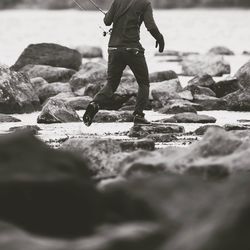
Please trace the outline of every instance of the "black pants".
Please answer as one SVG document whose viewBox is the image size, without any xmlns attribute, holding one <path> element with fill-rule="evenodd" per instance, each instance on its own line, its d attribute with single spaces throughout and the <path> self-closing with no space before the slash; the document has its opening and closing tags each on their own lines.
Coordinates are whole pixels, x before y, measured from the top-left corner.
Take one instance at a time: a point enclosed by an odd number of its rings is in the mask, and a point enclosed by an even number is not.
<svg viewBox="0 0 250 250">
<path fill-rule="evenodd" d="M 100 108 L 105 107 L 108 103 L 112 101 L 112 98 L 120 83 L 121 78 L 124 70 L 128 65 L 135 76 L 139 86 L 134 114 L 138 114 L 142 115 L 145 109 L 148 102 L 149 94 L 149 76 L 148 69 L 144 54 L 143 52 L 135 53 L 135 51 L 129 51 L 123 48 L 118 49 L 109 51 L 108 68 L 108 81 L 106 85 L 101 89 L 99 93 L 95 96 L 93 101 L 99 104 Z"/>
</svg>

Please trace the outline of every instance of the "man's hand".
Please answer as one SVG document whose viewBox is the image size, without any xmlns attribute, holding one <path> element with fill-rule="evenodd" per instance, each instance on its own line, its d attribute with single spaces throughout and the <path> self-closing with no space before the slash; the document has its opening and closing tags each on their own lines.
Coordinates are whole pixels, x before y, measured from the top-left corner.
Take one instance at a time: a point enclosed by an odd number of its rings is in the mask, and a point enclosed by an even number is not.
<svg viewBox="0 0 250 250">
<path fill-rule="evenodd" d="M 159 45 L 159 52 L 162 53 L 164 51 L 165 45 L 164 37 L 161 35 L 161 38 L 156 41 L 156 47 L 157 49 Z"/>
</svg>

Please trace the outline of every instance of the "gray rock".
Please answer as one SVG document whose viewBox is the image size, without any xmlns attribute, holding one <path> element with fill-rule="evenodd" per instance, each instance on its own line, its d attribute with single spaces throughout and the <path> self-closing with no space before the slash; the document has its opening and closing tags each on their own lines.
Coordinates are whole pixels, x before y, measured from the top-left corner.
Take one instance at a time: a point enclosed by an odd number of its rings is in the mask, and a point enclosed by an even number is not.
<svg viewBox="0 0 250 250">
<path fill-rule="evenodd" d="M 73 75 L 77 72 L 76 71 L 69 69 L 44 65 L 33 65 L 29 64 L 20 69 L 20 71 L 26 73 L 32 78 L 42 77 L 44 79 L 48 82 L 65 82 L 69 81 L 72 76 Z"/>
<path fill-rule="evenodd" d="M 220 46 L 215 47 L 211 48 L 208 52 L 209 54 L 220 55 L 235 55 L 233 51 L 232 51 L 226 47 Z"/>
<path fill-rule="evenodd" d="M 47 84 L 38 89 L 38 95 L 41 102 L 41 103 L 45 102 L 48 98 L 55 96 L 61 93 L 72 93 L 71 87 L 69 83 L 66 83 L 57 82 L 53 83 Z"/>
<path fill-rule="evenodd" d="M 225 124 L 224 127 L 225 130 L 228 131 L 233 131 L 242 130 L 246 130 L 250 129 L 250 126 L 246 125 L 229 124 L 228 124 Z"/>
<path fill-rule="evenodd" d="M 94 122 L 99 123 L 103 123 L 120 122 L 133 122 L 133 119 L 134 117 L 132 112 L 122 111 L 102 111 L 98 112 L 94 119 Z"/>
<path fill-rule="evenodd" d="M 162 71 L 150 73 L 149 76 L 150 82 L 159 82 L 166 81 L 174 79 L 178 79 L 178 76 L 174 71 L 170 70 L 168 71 Z"/>
<path fill-rule="evenodd" d="M 240 85 L 244 88 L 249 88 L 250 86 L 250 61 L 249 61 L 240 68 L 235 75 L 235 76 L 238 80 Z"/>
<path fill-rule="evenodd" d="M 36 125 L 26 125 L 28 126 L 12 127 L 8 130 L 11 132 L 25 132 L 30 133 L 34 135 L 37 135 L 41 129 Z"/>
<path fill-rule="evenodd" d="M 98 57 L 102 58 L 103 57 L 103 53 L 101 48 L 100 47 L 92 46 L 88 46 L 85 45 L 81 46 L 77 46 L 75 49 L 81 54 L 83 58 L 94 58 Z"/>
<path fill-rule="evenodd" d="M 150 139 L 156 142 L 165 143 L 175 141 L 179 140 L 178 139 L 177 137 L 171 134 L 151 134 L 149 135 L 145 138 Z"/>
<path fill-rule="evenodd" d="M 211 75 L 207 74 L 200 74 L 196 75 L 193 79 L 191 79 L 188 83 L 189 88 L 191 86 L 196 86 L 210 88 L 214 86 L 215 85 L 215 81 L 213 79 Z"/>
<path fill-rule="evenodd" d="M 184 90 L 178 93 L 178 94 L 181 98 L 185 100 L 192 101 L 193 99 L 193 95 L 191 91 L 187 90 Z"/>
<path fill-rule="evenodd" d="M 37 121 L 39 123 L 49 124 L 54 123 L 62 123 L 75 122 L 79 122 L 81 121 L 78 115 L 74 109 L 68 105 L 63 101 L 58 99 L 59 100 L 53 99 L 49 99 L 45 106 L 43 108 L 40 115 L 38 116 Z"/>
<path fill-rule="evenodd" d="M 188 86 L 184 89 L 191 91 L 191 92 L 193 96 L 196 95 L 204 95 L 209 96 L 216 97 L 216 94 L 211 89 L 207 87 L 203 87 L 194 85 L 190 85 Z"/>
<path fill-rule="evenodd" d="M 184 133 L 184 127 L 178 125 L 168 124 L 160 124 L 154 123 L 156 124 L 144 125 L 135 125 L 130 129 L 129 136 L 132 137 L 136 137 L 141 138 L 146 137 L 151 134 L 177 134 Z"/>
<path fill-rule="evenodd" d="M 225 74 L 230 74 L 231 69 L 229 64 L 226 62 L 222 56 L 216 56 L 209 54 L 211 55 L 193 56 L 189 56 L 184 59 L 182 63 L 182 66 L 183 74 L 187 76 L 193 76 L 201 74 L 208 74 L 212 76 L 221 76 Z"/>
<path fill-rule="evenodd" d="M 0 113 L 10 114 L 13 113 L 27 113 L 36 111 L 41 108 L 39 99 L 29 79 L 26 75 L 12 71 L 9 69 L 4 67 L 0 67 Z"/>
<path fill-rule="evenodd" d="M 16 122 L 20 122 L 22 121 L 14 117 L 8 115 L 2 114 L 0 114 L 0 123 L 5 123 Z"/>
<path fill-rule="evenodd" d="M 248 55 L 246 56 L 250 55 L 250 51 L 243 51 L 243 55 Z"/>
<path fill-rule="evenodd" d="M 215 123 L 216 121 L 217 120 L 213 117 L 205 115 L 200 115 L 193 113 L 180 113 L 182 114 L 177 114 L 169 118 L 164 119 L 157 122 L 168 123 Z"/>
<path fill-rule="evenodd" d="M 67 105 L 71 106 L 73 109 L 78 110 L 85 110 L 90 102 L 92 101 L 92 98 L 91 98 L 87 96 L 84 96 L 80 97 L 71 97 L 67 99 L 66 100 Z"/>
<path fill-rule="evenodd" d="M 226 99 L 220 99 L 215 97 L 203 95 L 194 95 L 194 103 L 201 105 L 203 110 L 226 110 L 228 107 L 228 103 Z"/>
<path fill-rule="evenodd" d="M 154 140 L 147 138 L 145 139 L 138 140 L 132 141 L 122 141 L 120 144 L 122 151 L 135 151 L 140 149 L 145 150 L 151 151 L 155 150 L 155 144 Z"/>
<path fill-rule="evenodd" d="M 205 125 L 203 126 L 202 126 L 195 130 L 194 133 L 197 135 L 204 135 L 207 131 L 208 129 L 213 128 L 221 128 L 221 129 L 223 128 L 217 125 Z"/>
<path fill-rule="evenodd" d="M 48 84 L 48 82 L 44 79 L 40 77 L 35 77 L 37 78 L 31 78 L 30 80 L 34 88 L 36 93 L 38 94 L 38 90 L 44 86 Z"/>
<path fill-rule="evenodd" d="M 29 64 L 36 65 L 48 65 L 54 67 L 60 67 L 69 69 L 78 70 L 81 64 L 82 60 L 80 53 L 75 50 L 70 49 L 66 47 L 55 44 L 47 43 L 43 43 L 41 44 L 34 44 L 30 45 L 26 48 L 18 59 L 16 63 L 12 66 L 13 70 L 18 71 L 25 66 Z"/>
</svg>

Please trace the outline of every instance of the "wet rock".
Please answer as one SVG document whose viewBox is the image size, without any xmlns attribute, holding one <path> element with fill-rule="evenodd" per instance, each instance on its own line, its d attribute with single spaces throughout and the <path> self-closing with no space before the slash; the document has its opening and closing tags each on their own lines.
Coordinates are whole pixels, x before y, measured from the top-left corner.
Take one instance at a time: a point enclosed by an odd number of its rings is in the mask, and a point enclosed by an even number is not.
<svg viewBox="0 0 250 250">
<path fill-rule="evenodd" d="M 192 56 L 194 55 L 186 57 L 183 61 L 182 66 L 183 74 L 187 76 L 193 76 L 201 74 L 208 74 L 212 76 L 221 76 L 225 74 L 230 74 L 231 69 L 229 64 L 224 60 L 222 56 L 207 55 L 197 56 Z"/>
<path fill-rule="evenodd" d="M 92 46 L 88 46 L 85 45 L 81 46 L 77 46 L 76 49 L 82 56 L 84 58 L 94 58 L 98 57 L 102 58 L 103 57 L 103 53 L 101 48 L 100 47 Z"/>
<path fill-rule="evenodd" d="M 205 115 L 200 115 L 193 113 L 180 113 L 182 114 L 177 114 L 169 118 L 164 119 L 157 122 L 168 123 L 215 123 L 216 121 L 217 120 L 213 117 Z"/>
<path fill-rule="evenodd" d="M 219 46 L 211 48 L 208 52 L 209 54 L 220 55 L 235 55 L 234 52 L 229 49 L 229 48 L 221 46 Z"/>
<path fill-rule="evenodd" d="M 54 123 L 64 123 L 75 122 L 79 122 L 81 121 L 78 115 L 74 109 L 68 105 L 63 101 L 58 99 L 59 100 L 53 99 L 49 99 L 45 106 L 43 108 L 40 115 L 38 116 L 37 121 L 39 123 L 49 124 Z"/>
<path fill-rule="evenodd" d="M 48 65 L 54 67 L 60 67 L 69 69 L 78 70 L 81 64 L 82 60 L 80 53 L 75 50 L 70 49 L 66 47 L 55 44 L 49 43 L 43 43 L 39 44 L 33 44 L 28 46 L 23 52 L 15 64 L 12 66 L 13 70 L 18 71 L 25 66 L 29 64 L 36 65 Z"/>
<path fill-rule="evenodd" d="M 193 85 L 189 85 L 191 86 L 187 86 L 185 89 L 190 91 L 194 97 L 194 95 L 204 95 L 209 96 L 216 97 L 216 95 L 210 88 L 197 86 Z"/>
<path fill-rule="evenodd" d="M 250 111 L 250 92 L 247 88 L 246 90 L 239 90 L 228 95 L 222 98 L 228 103 L 227 108 L 228 110 L 237 111 Z"/>
<path fill-rule="evenodd" d="M 203 108 L 199 105 L 185 100 L 179 99 L 172 99 L 174 100 L 169 100 L 167 104 L 162 108 L 158 111 L 161 113 L 166 114 L 175 114 L 180 113 L 191 112 L 196 113 L 198 109 L 199 110 L 201 110 Z"/>
<path fill-rule="evenodd" d="M 201 105 L 203 110 L 226 110 L 228 107 L 228 103 L 226 99 L 220 99 L 215 97 L 203 95 L 194 95 L 194 103 Z"/>
<path fill-rule="evenodd" d="M 151 83 L 154 82 L 159 82 L 166 81 L 174 79 L 178 79 L 178 76 L 174 71 L 170 70 L 168 71 L 164 71 L 154 72 L 149 74 L 149 78 Z"/>
<path fill-rule="evenodd" d="M 206 126 L 202 126 L 195 130 L 194 133 L 197 135 L 204 135 L 207 131 L 208 129 L 213 128 L 221 128 L 221 129 L 223 128 L 217 125 L 204 125 Z"/>
<path fill-rule="evenodd" d="M 240 68 L 235 75 L 235 76 L 238 80 L 240 85 L 244 88 L 249 88 L 250 86 L 250 61 L 249 61 Z"/>
<path fill-rule="evenodd" d="M 43 143 L 28 133 L 15 133 L 0 137 L 0 154 L 6 156 L 0 158 L 1 173 L 0 184 L 1 189 L 0 196 L 2 203 L 0 209 L 0 219 L 16 225 L 21 228 L 32 233 L 52 237 L 62 238 L 83 236 L 90 233 L 99 222 L 103 213 L 100 208 L 100 197 L 91 180 L 92 174 L 85 162 L 69 153 L 51 149 Z"/>
<path fill-rule="evenodd" d="M 53 83 L 47 84 L 38 89 L 38 95 L 41 102 L 41 103 L 45 102 L 48 98 L 55 96 L 61 93 L 70 93 L 72 92 L 70 84 L 68 83 L 54 82 L 56 83 Z"/>
<path fill-rule="evenodd" d="M 34 135 L 37 135 L 41 129 L 36 125 L 26 125 L 28 126 L 12 127 L 8 130 L 11 132 L 25 132 L 30 133 Z"/>
<path fill-rule="evenodd" d="M 99 123 L 103 123 L 120 122 L 133 122 L 134 117 L 132 112 L 122 111 L 101 111 L 99 112 L 98 112 L 94 119 L 94 122 Z"/>
<path fill-rule="evenodd" d="M 67 105 L 71 106 L 73 109 L 78 110 L 86 110 L 86 109 L 88 105 L 92 100 L 92 98 L 87 96 L 83 96 L 81 97 L 71 97 L 66 100 Z"/>
<path fill-rule="evenodd" d="M 69 69 L 44 65 L 33 65 L 29 64 L 20 69 L 20 71 L 26 73 L 32 78 L 42 77 L 44 79 L 48 82 L 67 82 L 76 72 L 76 71 Z"/>
<path fill-rule="evenodd" d="M 179 140 L 178 139 L 177 137 L 171 134 L 151 134 L 149 135 L 145 138 L 150 139 L 156 142 L 165 143 L 175 141 Z"/>
<path fill-rule="evenodd" d="M 240 89 L 240 86 L 238 80 L 235 78 L 227 78 L 227 79 L 220 81 L 213 85 L 212 88 L 213 92 L 217 93 L 216 94 L 216 97 L 219 98 L 223 97 Z"/>
<path fill-rule="evenodd" d="M 120 144 L 122 151 L 135 151 L 140 149 L 144 150 L 153 151 L 155 148 L 155 144 L 154 140 L 147 138 L 145 139 L 133 141 L 122 141 Z"/>
<path fill-rule="evenodd" d="M 141 138 L 146 137 L 151 134 L 175 134 L 184 133 L 184 127 L 176 125 L 170 124 L 160 124 L 154 123 L 156 124 L 144 125 L 135 125 L 130 129 L 129 136 L 132 137 L 136 137 Z"/>
<path fill-rule="evenodd" d="M 12 71 L 6 67 L 0 67 L 0 113 L 10 114 L 13 113 L 28 113 L 36 111 L 41 108 L 39 99 L 31 83 L 29 78 L 24 74 Z"/>
<path fill-rule="evenodd" d="M 192 79 L 188 82 L 188 87 L 195 86 L 210 88 L 214 86 L 215 85 L 215 81 L 213 79 L 211 75 L 207 74 L 200 74 L 198 75 L 197 75 Z"/>
<path fill-rule="evenodd" d="M 230 124 L 225 124 L 224 127 L 225 130 L 228 131 L 244 130 L 246 130 L 250 129 L 250 126 L 244 125 Z"/>
<path fill-rule="evenodd" d="M 20 122 L 22 121 L 14 117 L 8 115 L 2 114 L 0 114 L 0 123 L 7 123 L 14 122 L 12 123 L 16 122 Z"/>
</svg>

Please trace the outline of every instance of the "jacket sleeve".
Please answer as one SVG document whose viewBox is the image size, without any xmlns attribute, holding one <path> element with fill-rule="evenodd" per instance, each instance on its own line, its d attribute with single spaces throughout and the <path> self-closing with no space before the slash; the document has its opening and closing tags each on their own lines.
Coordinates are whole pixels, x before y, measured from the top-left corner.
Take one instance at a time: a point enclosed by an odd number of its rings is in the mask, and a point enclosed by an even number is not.
<svg viewBox="0 0 250 250">
<path fill-rule="evenodd" d="M 115 14 L 115 1 L 114 1 L 111 6 L 109 10 L 105 15 L 104 20 L 104 22 L 106 26 L 110 26 L 113 22 L 113 21 Z"/>
<path fill-rule="evenodd" d="M 153 29 L 158 29 L 153 16 L 153 11 L 151 3 L 148 3 L 144 11 L 143 18 L 145 25 L 148 31 L 149 31 Z"/>
</svg>

